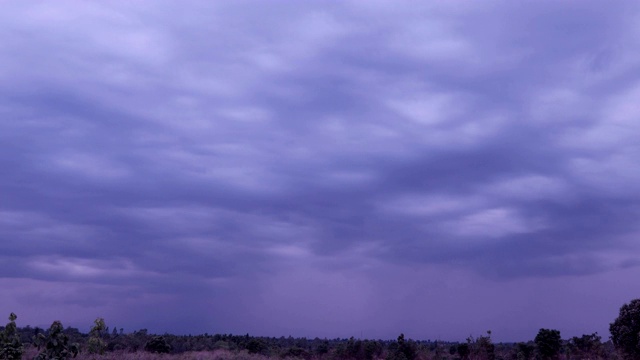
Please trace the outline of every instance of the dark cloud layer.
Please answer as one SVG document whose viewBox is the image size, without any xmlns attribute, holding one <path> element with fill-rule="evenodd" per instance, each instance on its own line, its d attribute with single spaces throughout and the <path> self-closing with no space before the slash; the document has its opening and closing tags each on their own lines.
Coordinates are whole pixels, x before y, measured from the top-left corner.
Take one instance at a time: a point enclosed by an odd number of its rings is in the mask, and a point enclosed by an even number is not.
<svg viewBox="0 0 640 360">
<path fill-rule="evenodd" d="M 395 337 L 401 330 L 413 337 L 459 339 L 492 328 L 498 340 L 531 339 L 539 327 L 557 327 L 568 336 L 605 330 L 617 308 L 635 294 L 631 290 L 638 274 L 639 156 L 639 73 L 637 7 L 632 2 L 563 4 L 555 2 L 410 4 L 378 2 L 306 3 L 116 2 L 102 4 L 71 2 L 6 2 L 0 20 L 0 280 L 11 292 L 0 304 L 20 312 L 25 322 L 41 325 L 57 317 L 82 327 L 99 315 L 121 327 L 178 332 L 247 332 L 270 335 Z"/>
</svg>

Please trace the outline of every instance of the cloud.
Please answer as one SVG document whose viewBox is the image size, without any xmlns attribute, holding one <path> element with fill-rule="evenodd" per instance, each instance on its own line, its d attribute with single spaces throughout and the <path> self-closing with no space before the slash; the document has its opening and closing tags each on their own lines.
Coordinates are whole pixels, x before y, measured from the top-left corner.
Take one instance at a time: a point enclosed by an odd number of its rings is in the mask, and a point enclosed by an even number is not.
<svg viewBox="0 0 640 360">
<path fill-rule="evenodd" d="M 229 4 L 194 1 L 187 3 L 70 3 L 9 3 L 0 18 L 0 54 L 0 78 L 0 225 L 3 280 L 24 299 L 41 289 L 59 294 L 60 315 L 89 305 L 133 326 L 187 329 L 187 321 L 174 314 L 164 319 L 138 314 L 157 297 L 161 311 L 171 312 L 183 304 L 209 315 L 184 314 L 202 332 L 217 323 L 221 331 L 253 331 L 281 335 L 292 329 L 310 335 L 314 326 L 327 335 L 353 321 L 375 328 L 370 316 L 379 315 L 388 331 L 370 330 L 377 336 L 390 337 L 429 301 L 444 308 L 453 298 L 459 308 L 478 291 L 483 303 L 467 310 L 476 331 L 500 313 L 483 286 L 522 303 L 531 286 L 545 294 L 545 280 L 560 289 L 566 280 L 584 291 L 589 278 L 604 283 L 619 276 L 622 288 L 637 268 L 633 240 L 638 233 L 636 116 L 637 72 L 635 5 L 620 2 L 604 9 L 594 1 L 572 6 L 550 2 L 477 5 L 455 1 L 440 5 L 377 2 L 311 3 L 284 2 L 274 6 L 248 2 Z M 78 300 L 84 291 L 105 292 L 103 299 Z M 271 327 L 253 327 L 250 314 L 261 316 Z M 311 314 L 304 309 L 324 305 L 327 309 Z M 541 303 L 552 304 L 552 295 L 541 295 Z M 417 335 L 437 336 L 414 326 Z M 482 306 L 494 306 L 488 314 L 480 314 Z M 431 294 L 427 287 L 434 286 L 442 294 Z M 453 307 L 443 312 L 455 318 Z M 519 337 L 531 329 L 518 328 Z M 208 310 L 226 308 L 229 314 Z"/>
</svg>

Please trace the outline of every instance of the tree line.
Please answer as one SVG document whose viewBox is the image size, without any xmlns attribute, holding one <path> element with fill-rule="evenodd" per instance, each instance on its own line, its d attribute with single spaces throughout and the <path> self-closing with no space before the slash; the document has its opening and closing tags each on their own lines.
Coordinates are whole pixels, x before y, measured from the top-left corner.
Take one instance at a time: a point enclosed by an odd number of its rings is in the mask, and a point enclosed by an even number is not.
<svg viewBox="0 0 640 360">
<path fill-rule="evenodd" d="M 584 360 L 608 359 L 640 360 L 640 298 L 621 307 L 619 316 L 610 325 L 611 338 L 604 342 L 597 333 L 562 340 L 560 331 L 552 329 L 540 329 L 532 341 L 517 343 L 493 343 L 490 331 L 478 337 L 471 336 L 463 342 L 423 341 L 408 339 L 402 333 L 395 340 L 339 339 L 314 339 L 287 337 L 258 337 L 249 335 L 215 334 L 187 335 L 151 334 L 145 329 L 128 333 L 114 327 L 110 330 L 103 318 L 97 318 L 88 333 L 83 333 L 76 328 L 64 327 L 60 321 L 54 321 L 49 329 L 27 326 L 19 328 L 16 324 L 17 316 L 11 312 L 7 325 L 0 328 L 0 359 L 22 359 L 26 348 L 37 349 L 35 360 L 67 359 L 76 357 L 80 353 L 96 355 L 117 352 L 145 352 L 163 354 L 178 354 L 188 352 L 226 350 L 238 353 L 258 354 L 267 357 L 290 358 L 309 360 Z"/>
</svg>

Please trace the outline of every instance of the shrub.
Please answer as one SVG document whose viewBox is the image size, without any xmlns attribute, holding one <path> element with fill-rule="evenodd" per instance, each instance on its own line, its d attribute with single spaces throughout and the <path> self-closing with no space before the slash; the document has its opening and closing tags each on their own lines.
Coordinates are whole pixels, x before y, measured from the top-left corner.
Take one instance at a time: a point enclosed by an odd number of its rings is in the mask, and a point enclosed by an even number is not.
<svg viewBox="0 0 640 360">
<path fill-rule="evenodd" d="M 145 351 L 156 353 L 169 353 L 173 350 L 171 346 L 166 340 L 163 336 L 154 336 L 145 346 Z"/>
</svg>

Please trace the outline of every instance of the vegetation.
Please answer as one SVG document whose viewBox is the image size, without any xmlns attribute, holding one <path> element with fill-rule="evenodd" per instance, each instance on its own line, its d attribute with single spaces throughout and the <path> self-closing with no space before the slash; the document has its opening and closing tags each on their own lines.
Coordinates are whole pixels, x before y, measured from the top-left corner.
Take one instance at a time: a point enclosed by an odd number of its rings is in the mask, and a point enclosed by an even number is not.
<svg viewBox="0 0 640 360">
<path fill-rule="evenodd" d="M 69 336 L 64 333 L 64 329 L 60 321 L 54 321 L 46 335 L 43 333 L 39 333 L 35 339 L 35 343 L 39 351 L 42 347 L 44 349 L 37 355 L 36 360 L 60 360 L 74 358 L 79 354 L 79 345 L 76 343 L 69 344 Z"/>
<path fill-rule="evenodd" d="M 560 335 L 560 331 L 556 330 L 546 329 L 540 329 L 534 340 L 539 358 L 544 360 L 551 359 L 556 359 L 560 353 L 562 346 L 562 340 Z"/>
<path fill-rule="evenodd" d="M 17 332 L 17 327 L 15 321 L 18 317 L 12 312 L 9 317 L 9 323 L 5 326 L 4 330 L 0 335 L 0 359 L 21 359 L 22 355 L 24 351 L 22 343 L 19 336 Z"/>
<path fill-rule="evenodd" d="M 92 354 L 103 354 L 106 348 L 106 344 L 103 338 L 107 330 L 105 322 L 103 318 L 98 318 L 94 321 L 94 325 L 91 329 L 89 333 L 90 337 L 87 343 L 88 352 Z"/>
<path fill-rule="evenodd" d="M 146 344 L 144 349 L 149 352 L 156 353 L 170 353 L 172 348 L 170 344 L 167 342 L 163 336 L 155 336 Z"/>
<path fill-rule="evenodd" d="M 587 360 L 595 358 L 605 358 L 606 355 L 604 347 L 601 341 L 601 337 L 596 333 L 589 335 L 584 335 L 581 337 L 572 337 L 567 345 L 568 351 L 572 359 L 581 360 Z"/>
<path fill-rule="evenodd" d="M 597 333 L 562 340 L 558 330 L 540 329 L 533 341 L 517 343 L 493 343 L 490 332 L 475 338 L 471 335 L 465 342 L 419 341 L 405 338 L 405 334 L 400 334 L 395 341 L 358 339 L 313 339 L 286 337 L 275 338 L 225 334 L 211 334 L 178 336 L 169 334 L 150 334 L 144 329 L 128 333 L 114 327 L 111 332 L 102 317 L 96 319 L 88 334 L 83 334 L 77 329 L 63 326 L 60 321 L 54 321 L 49 330 L 27 327 L 21 328 L 16 326 L 16 315 L 12 313 L 6 326 L 0 329 L 0 359 L 12 359 L 59 360 L 72 358 L 92 360 L 130 359 L 147 360 L 160 358 L 170 360 L 270 360 L 275 358 L 294 360 L 536 360 L 550 359 L 567 360 L 601 360 L 640 359 L 640 299 L 627 303 L 621 308 L 619 317 L 611 324 L 611 341 L 603 342 Z"/>
<path fill-rule="evenodd" d="M 492 342 L 490 337 L 491 335 L 491 331 L 487 331 L 487 336 L 481 336 L 474 340 L 472 336 L 467 339 L 467 343 L 469 347 L 469 358 L 475 360 L 496 360 L 495 350 L 495 346 Z"/>
<path fill-rule="evenodd" d="M 417 355 L 417 345 L 414 341 L 410 340 L 405 340 L 404 334 L 400 334 L 396 342 L 389 345 L 389 350 L 387 355 L 386 360 L 414 360 Z"/>
<path fill-rule="evenodd" d="M 640 359 L 640 299 L 635 299 L 628 304 L 624 304 L 621 308 L 618 316 L 610 326 L 611 339 L 615 347 L 625 359 Z"/>
</svg>

